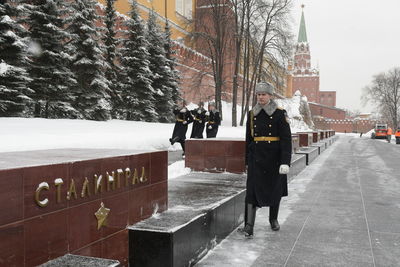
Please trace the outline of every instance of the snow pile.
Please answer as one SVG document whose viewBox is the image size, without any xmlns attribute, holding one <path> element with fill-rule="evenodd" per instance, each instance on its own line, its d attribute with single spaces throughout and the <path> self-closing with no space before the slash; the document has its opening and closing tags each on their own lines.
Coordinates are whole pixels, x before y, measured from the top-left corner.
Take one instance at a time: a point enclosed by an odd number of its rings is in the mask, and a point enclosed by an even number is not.
<svg viewBox="0 0 400 267">
<path fill-rule="evenodd" d="M 185 164 L 184 160 L 180 160 L 182 161 L 178 161 L 168 166 L 168 179 L 173 179 L 180 176 L 188 174 L 192 171 L 191 170 L 190 168 L 185 168 Z"/>
<path fill-rule="evenodd" d="M 19 151 L 62 148 L 99 148 L 122 149 L 151 150 L 168 150 L 173 151 L 182 149 L 179 144 L 170 145 L 169 141 L 174 127 L 174 123 L 150 123 L 146 122 L 118 120 L 102 121 L 59 119 L 27 118 L 0 118 L 0 152 Z M 300 97 L 294 97 L 290 99 L 278 100 L 277 102 L 288 111 L 292 132 L 311 130 L 304 122 L 299 110 L 301 101 Z M 218 133 L 218 137 L 225 138 L 245 138 L 245 126 L 231 127 L 231 104 L 224 102 L 222 110 L 224 119 Z M 191 123 L 188 128 L 187 137 L 191 135 L 192 125 Z M 192 103 L 188 105 L 190 110 L 198 106 Z M 238 121 L 240 118 L 240 106 L 238 106 Z"/>
<path fill-rule="evenodd" d="M 4 62 L 0 62 L 0 76 L 4 75 L 8 70 L 8 69 L 10 65 L 9 65 Z"/>
<path fill-rule="evenodd" d="M 301 96 L 301 93 L 297 90 L 292 98 L 279 99 L 275 99 L 278 105 L 286 110 L 289 118 L 292 132 L 296 132 L 311 131 L 313 126 L 313 123 L 311 117 L 311 113 L 309 109 L 307 99 L 305 96 Z"/>
</svg>

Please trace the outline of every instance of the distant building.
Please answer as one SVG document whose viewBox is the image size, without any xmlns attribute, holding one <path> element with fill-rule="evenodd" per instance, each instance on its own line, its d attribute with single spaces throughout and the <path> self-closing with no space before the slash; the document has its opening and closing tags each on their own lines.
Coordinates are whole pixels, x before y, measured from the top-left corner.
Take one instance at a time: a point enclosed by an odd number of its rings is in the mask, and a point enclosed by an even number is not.
<svg viewBox="0 0 400 267">
<path fill-rule="evenodd" d="M 298 90 L 307 97 L 310 102 L 318 103 L 325 106 L 334 107 L 336 106 L 336 91 L 320 91 L 320 76 L 318 68 L 313 68 L 311 64 L 311 57 L 310 46 L 307 37 L 304 11 L 302 11 L 297 44 L 295 48 L 294 58 L 293 62 L 288 67 L 292 77 L 288 77 L 288 83 L 292 83 L 287 87 L 291 89 L 291 93 L 292 95 Z M 302 8 L 304 8 L 303 4 Z"/>
</svg>

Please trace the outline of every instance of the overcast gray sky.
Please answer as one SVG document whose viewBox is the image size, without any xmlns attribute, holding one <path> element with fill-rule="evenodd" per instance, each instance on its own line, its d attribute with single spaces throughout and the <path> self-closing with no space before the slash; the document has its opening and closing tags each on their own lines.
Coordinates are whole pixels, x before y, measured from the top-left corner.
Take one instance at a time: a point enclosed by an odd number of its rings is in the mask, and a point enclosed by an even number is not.
<svg viewBox="0 0 400 267">
<path fill-rule="evenodd" d="M 400 0 L 294 0 L 293 12 L 294 31 L 297 39 L 301 14 L 301 4 L 305 5 L 304 11 L 308 40 L 310 44 L 311 56 L 313 66 L 319 66 L 320 74 L 320 90 L 337 90 L 337 107 L 366 112 L 372 111 L 370 106 L 362 107 L 360 98 L 362 93 L 362 88 L 370 83 L 373 75 L 386 71 L 396 66 L 400 68 Z"/>
</svg>

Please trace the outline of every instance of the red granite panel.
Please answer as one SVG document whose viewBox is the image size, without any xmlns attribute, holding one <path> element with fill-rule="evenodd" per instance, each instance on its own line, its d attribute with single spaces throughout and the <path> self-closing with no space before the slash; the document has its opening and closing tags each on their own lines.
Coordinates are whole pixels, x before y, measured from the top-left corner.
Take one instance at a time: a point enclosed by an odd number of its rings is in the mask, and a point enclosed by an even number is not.
<svg viewBox="0 0 400 267">
<path fill-rule="evenodd" d="M 225 151 L 221 151 L 219 152 L 223 154 L 226 156 L 240 157 L 244 157 L 245 153 L 245 148 L 246 144 L 245 141 L 222 141 L 226 143 L 225 147 Z"/>
<path fill-rule="evenodd" d="M 168 152 L 166 151 L 161 151 L 159 152 L 155 152 L 151 153 L 150 157 L 151 159 L 150 176 L 151 178 L 150 182 L 151 184 L 167 180 L 168 162 Z"/>
<path fill-rule="evenodd" d="M 16 223 L 18 224 L 13 224 L 0 228 L 0 266 L 13 266 L 18 267 L 24 265 L 24 228 L 22 223 Z"/>
<path fill-rule="evenodd" d="M 221 172 L 225 171 L 226 165 L 226 160 L 224 155 L 219 155 L 221 156 L 217 156 L 209 157 L 205 158 L 205 169 L 210 172 Z"/>
<path fill-rule="evenodd" d="M 313 135 L 313 143 L 317 143 L 319 141 L 319 137 L 318 132 L 314 132 L 312 133 Z"/>
<path fill-rule="evenodd" d="M 225 150 L 227 146 L 227 142 L 225 141 L 206 141 L 205 144 L 205 157 L 212 157 L 225 155 Z"/>
<path fill-rule="evenodd" d="M 204 165 L 205 160 L 204 156 L 187 156 L 185 159 L 185 167 L 187 167 L 192 169 L 195 171 L 203 171 L 205 167 L 205 163 Z"/>
<path fill-rule="evenodd" d="M 186 140 L 185 145 L 185 153 L 186 157 L 188 156 L 192 156 L 196 155 L 199 156 L 203 156 L 205 152 L 205 140 Z"/>
<path fill-rule="evenodd" d="M 125 229 L 128 224 L 129 212 L 129 192 L 125 192 L 112 197 L 106 198 L 103 201 L 106 208 L 111 209 L 108 216 L 106 225 L 103 229 L 102 233 L 103 238 L 108 236 L 123 229 Z"/>
<path fill-rule="evenodd" d="M 128 230 L 123 230 L 107 238 L 102 241 L 102 258 L 118 260 L 121 264 L 123 266 L 128 266 L 129 247 L 128 236 Z"/>
<path fill-rule="evenodd" d="M 319 131 L 320 136 L 320 140 L 326 139 L 323 137 L 325 136 L 323 131 Z"/>
<path fill-rule="evenodd" d="M 106 191 L 106 185 L 103 172 L 102 174 L 101 169 L 102 159 L 92 160 L 87 161 L 75 162 L 70 165 L 70 183 L 73 178 L 77 191 L 77 198 L 73 197 L 68 201 L 68 206 L 74 206 L 86 202 L 92 201 L 101 198 L 101 190 Z M 102 175 L 101 184 L 101 189 L 95 190 L 95 175 L 99 176 Z"/>
<path fill-rule="evenodd" d="M 126 184 L 125 173 L 125 169 L 129 166 L 130 162 L 130 156 L 123 156 L 119 157 L 108 158 L 102 159 L 101 166 L 101 173 L 103 176 L 104 181 L 103 182 L 104 189 L 102 195 L 102 197 L 122 192 L 129 190 L 129 186 Z M 108 182 L 106 176 L 107 178 L 107 173 L 114 178 L 114 182 Z"/>
<path fill-rule="evenodd" d="M 20 168 L 15 170 L 0 170 L 0 225 L 2 225 L 20 220 L 23 218 L 23 185 L 22 172 Z"/>
<path fill-rule="evenodd" d="M 102 242 L 100 239 L 100 241 L 93 243 L 83 248 L 79 249 L 75 251 L 71 251 L 71 254 L 73 254 L 85 256 L 96 257 L 101 258 L 102 256 Z"/>
<path fill-rule="evenodd" d="M 25 266 L 35 266 L 61 256 L 68 252 L 68 247 L 67 232 L 68 234 L 67 210 L 64 210 L 42 216 L 33 218 L 24 222 L 25 238 L 24 237 L 25 249 Z"/>
<path fill-rule="evenodd" d="M 148 186 L 144 187 L 138 188 L 129 192 L 129 224 L 133 224 L 141 220 L 148 218 L 152 214 L 151 205 L 151 186 Z"/>
<path fill-rule="evenodd" d="M 23 169 L 24 199 L 24 219 L 29 218 L 33 216 L 45 214 L 54 211 L 62 209 L 67 207 L 67 199 L 66 199 L 69 182 L 69 177 L 68 172 L 69 168 L 69 164 L 55 164 L 57 165 L 52 165 L 32 167 Z M 40 207 L 35 201 L 35 193 L 39 186 L 42 182 L 46 182 L 49 186 L 49 190 L 42 189 L 39 195 L 39 200 L 42 201 L 48 198 L 48 205 L 44 207 Z M 56 187 L 55 180 L 59 178 L 62 178 L 63 184 L 58 187 Z M 57 202 L 57 188 L 60 190 L 60 203 Z"/>
<path fill-rule="evenodd" d="M 100 208 L 101 200 L 95 200 L 95 201 L 81 205 L 73 207 L 68 210 L 68 221 L 69 227 L 68 232 L 68 236 L 70 251 L 73 251 L 85 246 L 96 241 L 102 237 L 102 228 L 98 229 L 98 222 L 95 216 L 96 211 Z M 108 208 L 107 206 L 104 207 Z"/>
<path fill-rule="evenodd" d="M 246 171 L 245 166 L 245 161 L 244 157 L 227 157 L 226 160 L 226 170 L 227 172 L 236 173 L 243 173 Z"/>
<path fill-rule="evenodd" d="M 151 186 L 151 201 L 152 213 L 157 212 L 161 212 L 167 210 L 168 194 L 168 183 L 169 182 L 166 181 L 159 183 Z"/>
<path fill-rule="evenodd" d="M 299 137 L 299 143 L 300 147 L 307 146 L 311 145 L 309 143 L 309 134 L 307 133 L 298 133 Z"/>
<path fill-rule="evenodd" d="M 133 186 L 133 188 L 137 188 L 146 186 L 150 184 L 151 179 L 150 175 L 151 157 L 150 153 L 146 153 L 144 154 L 134 155 L 130 157 L 130 167 L 133 177 L 134 173 L 135 169 L 136 169 L 138 177 L 142 177 L 143 175 L 143 178 L 139 179 L 140 181 L 141 182 L 136 182 Z M 132 181 L 132 178 L 129 180 Z"/>
</svg>

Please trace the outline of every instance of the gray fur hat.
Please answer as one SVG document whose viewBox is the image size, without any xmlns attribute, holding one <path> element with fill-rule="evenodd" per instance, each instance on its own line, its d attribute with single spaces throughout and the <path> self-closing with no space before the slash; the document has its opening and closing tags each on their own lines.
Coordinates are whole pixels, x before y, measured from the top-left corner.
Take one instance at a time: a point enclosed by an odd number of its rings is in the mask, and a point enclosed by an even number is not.
<svg viewBox="0 0 400 267">
<path fill-rule="evenodd" d="M 255 93 L 266 93 L 270 95 L 274 95 L 274 88 L 270 83 L 266 82 L 260 82 L 256 84 L 255 89 Z"/>
</svg>

